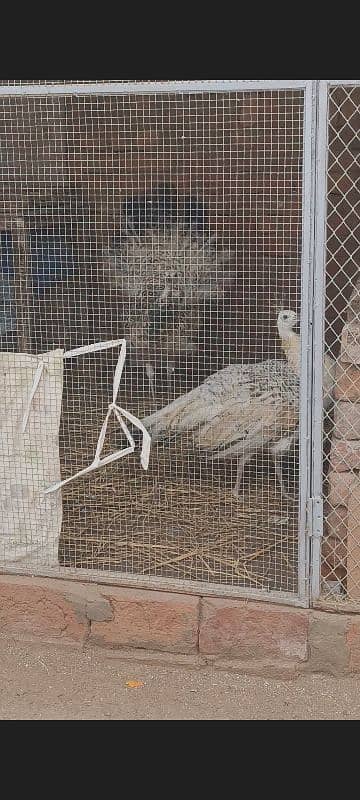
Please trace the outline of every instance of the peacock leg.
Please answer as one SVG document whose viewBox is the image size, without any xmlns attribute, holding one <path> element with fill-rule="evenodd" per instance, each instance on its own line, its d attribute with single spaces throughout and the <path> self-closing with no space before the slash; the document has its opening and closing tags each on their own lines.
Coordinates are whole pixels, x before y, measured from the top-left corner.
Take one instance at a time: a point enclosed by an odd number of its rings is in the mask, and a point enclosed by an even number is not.
<svg viewBox="0 0 360 800">
<path fill-rule="evenodd" d="M 282 470 L 281 465 L 282 459 L 277 456 L 277 454 L 272 453 L 273 462 L 274 462 L 275 471 L 278 482 L 281 489 L 282 497 L 290 501 L 294 502 L 295 498 L 286 489 L 284 484 Z"/>
<path fill-rule="evenodd" d="M 237 463 L 237 472 L 236 481 L 232 491 L 232 493 L 238 500 L 240 497 L 240 488 L 243 476 L 244 469 L 247 459 L 244 457 L 239 457 Z"/>
</svg>

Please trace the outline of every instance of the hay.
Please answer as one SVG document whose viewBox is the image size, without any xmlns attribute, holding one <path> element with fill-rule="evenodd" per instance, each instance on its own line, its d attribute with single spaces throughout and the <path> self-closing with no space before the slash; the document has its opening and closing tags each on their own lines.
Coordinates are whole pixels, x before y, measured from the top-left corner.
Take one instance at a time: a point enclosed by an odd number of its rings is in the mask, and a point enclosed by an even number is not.
<svg viewBox="0 0 360 800">
<path fill-rule="evenodd" d="M 190 440 L 182 439 L 171 443 L 165 442 L 153 447 L 149 471 L 145 473 L 140 469 L 138 452 L 63 488 L 63 526 L 60 547 L 60 562 L 65 565 L 87 568 L 210 582 L 265 589 L 296 589 L 297 539 L 297 504 L 280 500 L 280 494 L 265 468 L 262 480 L 259 468 L 252 472 L 257 486 L 246 487 L 242 500 L 233 498 L 231 490 L 235 464 L 215 465 L 200 459 Z M 104 410 L 99 409 L 85 415 L 80 427 L 77 417 L 65 409 L 63 417 L 62 442 L 62 473 L 65 478 L 92 460 Z M 114 425 L 109 434 L 108 451 L 117 447 Z M 133 408 L 134 413 L 145 413 L 145 408 Z"/>
</svg>

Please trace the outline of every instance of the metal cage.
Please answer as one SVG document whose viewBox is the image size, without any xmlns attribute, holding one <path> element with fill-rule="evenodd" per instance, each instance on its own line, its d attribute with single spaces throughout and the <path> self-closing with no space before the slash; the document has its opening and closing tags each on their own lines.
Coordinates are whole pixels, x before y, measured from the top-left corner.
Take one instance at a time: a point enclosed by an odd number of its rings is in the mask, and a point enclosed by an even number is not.
<svg viewBox="0 0 360 800">
<path fill-rule="evenodd" d="M 318 305 L 322 288 L 321 255 L 321 175 L 324 153 L 320 148 L 324 89 L 317 81 L 44 82 L 0 85 L 0 124 L 2 131 L 2 338 L 3 372 L 9 386 L 1 459 L 4 487 L 0 508 L 2 569 L 142 586 L 250 597 L 307 606 L 310 601 L 310 541 L 318 541 L 314 497 L 322 499 L 322 488 L 315 476 L 323 446 L 321 395 L 317 358 L 323 359 L 322 320 L 311 310 Z M 138 459 L 141 444 L 132 430 L 129 455 L 113 464 L 111 456 L 125 445 L 117 429 L 126 411 L 139 421 L 200 386 L 213 374 L 239 363 L 247 369 L 236 379 L 244 394 L 227 395 L 222 407 L 189 431 L 171 430 L 171 435 L 153 444 L 149 471 L 141 474 Z M 202 447 L 210 421 L 232 410 L 234 402 L 256 414 L 257 437 L 247 452 L 249 434 L 225 427 L 222 441 Z M 277 314 L 285 308 L 300 316 L 300 338 L 294 339 L 297 356 L 296 386 L 289 389 L 288 365 L 276 327 Z M 46 480 L 67 480 L 92 461 L 107 410 L 118 404 L 118 420 L 109 417 L 103 443 L 106 465 L 56 490 L 52 506 L 41 505 Z M 240 457 L 221 459 L 231 435 L 241 437 L 242 455 L 250 456 L 237 498 L 231 491 Z M 88 347 L 65 361 L 58 382 L 51 383 L 51 367 L 40 364 L 41 354 L 72 351 Z M 118 363 L 114 350 L 125 337 L 130 345 L 116 396 L 111 394 Z M 50 558 L 45 524 L 41 541 L 35 538 L 41 507 L 55 525 Z M 277 481 L 268 453 L 275 444 L 281 454 L 281 476 L 290 475 L 288 493 Z M 19 431 L 22 424 L 34 450 L 41 439 L 43 450 L 28 467 Z M 6 520 L 14 526 L 13 556 L 6 549 Z M 10 403 L 21 384 L 24 393 L 15 416 Z M 313 547 L 313 589 L 315 593 L 319 548 Z M 19 558 L 15 532 L 21 529 L 23 550 Z M 46 413 L 52 433 L 46 446 Z M 8 454 L 23 455 L 22 466 Z M 24 507 L 30 512 L 24 525 Z"/>
</svg>

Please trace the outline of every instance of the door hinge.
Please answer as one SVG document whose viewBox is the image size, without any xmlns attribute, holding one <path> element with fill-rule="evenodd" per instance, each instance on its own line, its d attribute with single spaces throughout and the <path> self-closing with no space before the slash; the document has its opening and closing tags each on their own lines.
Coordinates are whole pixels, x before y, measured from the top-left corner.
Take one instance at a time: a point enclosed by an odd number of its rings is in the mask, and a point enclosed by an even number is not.
<svg viewBox="0 0 360 800">
<path fill-rule="evenodd" d="M 307 528 L 309 537 L 314 538 L 322 538 L 323 532 L 323 498 L 319 496 L 308 498 L 307 507 Z"/>
</svg>

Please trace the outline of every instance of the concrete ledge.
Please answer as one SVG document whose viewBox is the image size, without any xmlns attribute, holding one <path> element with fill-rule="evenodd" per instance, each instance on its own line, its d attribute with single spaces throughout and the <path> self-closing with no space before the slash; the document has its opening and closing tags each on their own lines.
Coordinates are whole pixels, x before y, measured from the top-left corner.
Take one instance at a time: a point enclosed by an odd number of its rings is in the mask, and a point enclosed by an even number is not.
<svg viewBox="0 0 360 800">
<path fill-rule="evenodd" d="M 191 595 L 80 583 L 72 581 L 2 575 L 0 579 L 0 634 L 30 641 L 58 642 L 85 647 L 89 644 L 106 648 L 109 656 L 124 659 L 132 658 L 155 663 L 166 662 L 200 668 L 207 665 L 217 668 L 277 677 L 293 677 L 304 672 L 319 672 L 341 675 L 360 672 L 360 616 L 355 614 L 339 614 L 250 601 L 204 597 Z"/>
</svg>

